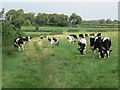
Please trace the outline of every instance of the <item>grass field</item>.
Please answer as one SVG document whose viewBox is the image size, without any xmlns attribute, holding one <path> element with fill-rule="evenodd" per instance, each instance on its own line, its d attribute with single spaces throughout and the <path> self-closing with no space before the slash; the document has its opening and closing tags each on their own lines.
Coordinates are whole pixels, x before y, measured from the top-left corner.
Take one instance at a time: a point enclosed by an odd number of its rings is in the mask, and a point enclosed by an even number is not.
<svg viewBox="0 0 120 90">
<path fill-rule="evenodd" d="M 89 43 L 88 43 L 86 55 L 80 55 L 77 49 L 78 47 L 77 42 L 75 45 L 71 45 L 67 44 L 66 35 L 70 34 L 68 33 L 61 35 L 53 35 L 50 37 L 58 37 L 60 41 L 60 45 L 57 47 L 51 47 L 50 43 L 45 39 L 44 38 L 41 42 L 39 38 L 40 37 L 34 37 L 31 42 L 26 44 L 26 49 L 24 52 L 20 52 L 20 53 L 12 46 L 7 47 L 3 48 L 4 53 L 3 56 L 3 76 L 3 88 L 22 88 L 20 87 L 29 88 L 117 88 L 118 86 L 118 32 L 107 32 L 107 33 L 111 38 L 112 42 L 112 46 L 111 48 L 112 50 L 110 58 L 100 59 L 99 59 L 97 55 L 95 56 L 97 57 L 93 58 L 93 54 L 90 51 L 89 47 Z M 91 33 L 89 32 L 80 32 L 83 33 Z M 105 35 L 106 32 L 101 33 Z M 78 36 L 78 33 L 74 33 L 77 34 Z"/>
<path fill-rule="evenodd" d="M 38 30 L 53 30 L 51 31 L 58 30 L 64 31 L 73 30 L 77 30 L 81 31 L 92 30 L 97 30 L 95 31 L 100 30 L 107 30 L 108 31 L 113 30 L 114 30 L 114 31 L 119 29 L 117 28 L 92 28 L 78 27 L 53 27 L 47 26 L 49 27 L 44 26 L 46 27 L 43 26 L 38 28 L 40 29 Z M 32 27 L 22 27 L 21 30 L 35 30 L 35 27 L 31 26 Z"/>
</svg>

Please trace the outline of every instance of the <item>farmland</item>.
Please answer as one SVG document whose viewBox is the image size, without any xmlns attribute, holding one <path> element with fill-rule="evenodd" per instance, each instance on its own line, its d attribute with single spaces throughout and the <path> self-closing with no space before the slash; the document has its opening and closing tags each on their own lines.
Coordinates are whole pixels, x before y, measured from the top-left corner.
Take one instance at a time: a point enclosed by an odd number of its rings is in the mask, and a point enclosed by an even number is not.
<svg viewBox="0 0 120 90">
<path fill-rule="evenodd" d="M 9 46 L 3 47 L 3 88 L 22 88 L 20 87 L 29 88 L 117 88 L 118 86 L 118 33 L 117 31 L 113 32 L 109 31 L 107 32 L 102 32 L 103 37 L 105 33 L 107 33 L 110 37 L 112 41 L 112 45 L 111 49 L 113 50 L 111 53 L 110 58 L 100 59 L 99 59 L 97 55 L 94 59 L 92 54 L 89 48 L 89 38 L 87 38 L 88 43 L 87 48 L 86 55 L 80 55 L 80 54 L 77 49 L 78 47 L 77 43 L 74 45 L 70 45 L 67 43 L 66 36 L 70 34 L 71 33 L 73 33 L 77 35 L 80 33 L 92 33 L 88 31 L 83 32 L 85 31 L 82 30 L 77 32 L 67 32 L 63 30 L 70 30 L 71 28 L 67 29 L 67 27 L 60 28 L 46 27 L 47 28 L 43 28 L 43 30 L 62 30 L 63 34 L 54 35 L 50 34 L 52 32 L 25 32 L 26 35 L 30 35 L 34 36 L 32 40 L 32 42 L 26 44 L 26 50 L 23 52 L 19 52 L 12 46 L 12 42 Z M 51 37 L 56 37 L 60 40 L 60 44 L 57 48 L 57 46 L 51 47 L 50 43 L 45 39 L 41 41 L 38 36 L 42 33 L 46 35 L 46 34 L 50 36 Z M 22 30 L 33 30 L 33 26 L 32 28 L 28 28 L 22 27 Z M 113 28 L 104 28 L 108 30 L 113 30 Z M 89 28 L 89 30 L 94 30 L 97 28 Z M 39 45 L 40 41 L 42 44 L 42 46 Z M 96 29 L 102 30 L 104 30 L 100 28 Z M 13 38 L 10 40 L 12 41 L 15 39 Z M 97 33 L 96 30 L 95 33 Z"/>
</svg>

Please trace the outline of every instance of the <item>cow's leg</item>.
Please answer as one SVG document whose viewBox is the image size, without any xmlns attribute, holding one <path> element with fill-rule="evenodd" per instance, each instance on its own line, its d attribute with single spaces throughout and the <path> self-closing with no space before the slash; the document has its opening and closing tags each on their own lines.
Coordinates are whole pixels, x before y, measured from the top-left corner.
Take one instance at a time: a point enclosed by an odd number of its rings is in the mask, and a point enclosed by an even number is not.
<svg viewBox="0 0 120 90">
<path fill-rule="evenodd" d="M 19 45 L 18 47 L 18 51 L 20 52 L 21 51 L 21 47 Z"/>
<path fill-rule="evenodd" d="M 75 43 L 73 40 L 73 45 Z"/>
<path fill-rule="evenodd" d="M 23 52 L 24 50 L 24 45 L 23 44 L 21 45 Z"/>
<path fill-rule="evenodd" d="M 95 47 L 93 50 L 93 58 L 95 58 L 95 55 L 97 51 Z"/>
<path fill-rule="evenodd" d="M 109 49 L 108 51 L 107 49 L 107 57 L 109 57 L 110 53 Z"/>
<path fill-rule="evenodd" d="M 84 47 L 84 51 L 83 49 L 85 55 L 86 53 L 86 44 Z"/>
<path fill-rule="evenodd" d="M 99 52 L 99 58 L 101 58 L 101 52 Z"/>
</svg>

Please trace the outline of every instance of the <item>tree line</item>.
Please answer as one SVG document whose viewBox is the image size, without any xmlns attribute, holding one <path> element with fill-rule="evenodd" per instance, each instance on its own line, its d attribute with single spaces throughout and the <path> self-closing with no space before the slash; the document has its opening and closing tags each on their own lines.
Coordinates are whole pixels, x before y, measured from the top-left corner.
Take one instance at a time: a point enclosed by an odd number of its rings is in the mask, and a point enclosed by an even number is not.
<svg viewBox="0 0 120 90">
<path fill-rule="evenodd" d="M 82 20 L 81 16 L 80 16 L 75 13 L 72 13 L 69 17 L 68 15 L 53 13 L 55 14 L 40 13 L 39 12 L 36 16 L 34 12 L 25 13 L 23 9 L 19 9 L 19 10 L 12 9 L 5 13 L 4 14 L 5 10 L 3 8 L 0 13 L 1 14 L 0 17 L 4 17 L 3 22 L 3 24 L 7 24 L 11 28 L 15 30 L 18 28 L 19 29 L 21 29 L 21 26 L 59 26 L 63 27 L 68 26 L 78 27 L 76 26 L 89 27 L 96 27 L 101 26 L 108 27 L 112 26 L 113 27 L 118 25 L 119 21 L 117 20 L 113 20 L 113 21 L 109 19 L 104 20 L 106 19 L 92 20 Z"/>
</svg>

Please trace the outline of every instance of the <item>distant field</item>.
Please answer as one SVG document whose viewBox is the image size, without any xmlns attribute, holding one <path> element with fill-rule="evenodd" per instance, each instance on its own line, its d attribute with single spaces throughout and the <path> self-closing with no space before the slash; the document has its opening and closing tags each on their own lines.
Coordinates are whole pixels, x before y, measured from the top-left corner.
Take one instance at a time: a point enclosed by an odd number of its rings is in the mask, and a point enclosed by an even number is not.
<svg viewBox="0 0 120 90">
<path fill-rule="evenodd" d="M 75 30 L 83 31 L 90 30 L 109 30 L 107 31 L 113 30 L 114 31 L 119 29 L 117 28 L 91 28 L 77 27 L 39 27 L 39 30 L 62 30 L 62 31 Z M 35 27 L 23 27 L 20 29 L 25 30 L 35 30 Z"/>
<path fill-rule="evenodd" d="M 91 32 L 103 32 L 116 31 L 119 29 L 117 28 L 90 28 L 76 27 L 40 27 L 38 31 L 35 30 L 35 27 L 22 27 L 21 30 L 25 32 L 23 33 L 26 33 L 28 35 L 33 36 L 48 35 L 56 35 L 60 34 L 58 35 L 62 34 L 61 35 L 65 33 L 77 33 L 86 32 L 84 33 Z"/>
<path fill-rule="evenodd" d="M 89 42 L 87 42 L 87 51 L 86 55 L 80 55 L 80 54 L 77 49 L 78 47 L 77 43 L 74 45 L 69 45 L 67 42 L 66 36 L 71 33 L 69 32 L 64 32 L 63 34 L 59 35 L 48 35 L 51 37 L 57 37 L 60 41 L 60 45 L 57 47 L 51 47 L 50 43 L 45 39 L 41 40 L 37 37 L 33 37 L 32 42 L 28 43 L 27 43 L 25 51 L 19 53 L 12 45 L 8 47 L 4 47 L 3 50 L 4 54 L 3 55 L 3 66 L 2 64 L 3 72 L 2 78 L 3 82 L 3 88 L 118 88 L 118 32 L 102 32 L 102 37 L 106 33 L 109 35 L 112 41 L 112 45 L 111 49 L 113 50 L 111 53 L 110 58 L 100 59 L 99 59 L 97 54 L 95 58 L 94 59 L 89 47 Z M 30 35 L 38 34 L 38 32 L 36 33 L 37 32 L 31 33 L 25 33 Z M 70 32 L 72 33 L 79 34 L 79 32 Z M 83 33 L 92 33 L 90 32 L 80 32 Z M 89 41 L 89 38 L 86 40 Z M 40 47 L 40 43 L 42 43 L 41 45 Z"/>
</svg>

